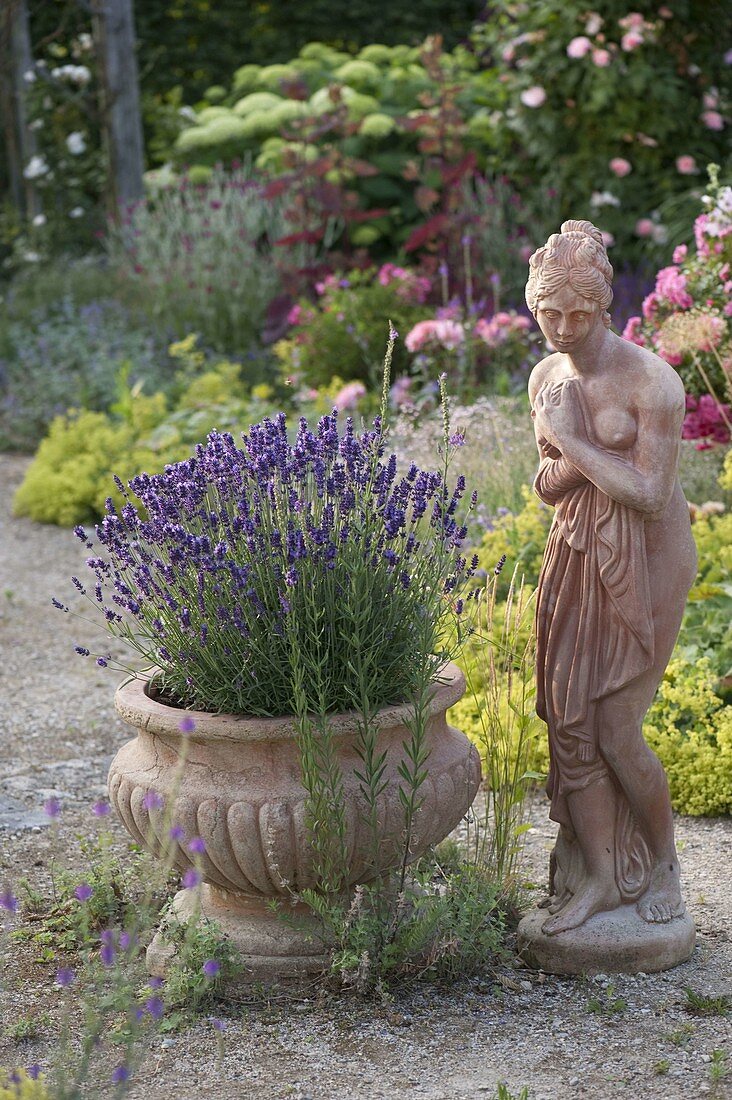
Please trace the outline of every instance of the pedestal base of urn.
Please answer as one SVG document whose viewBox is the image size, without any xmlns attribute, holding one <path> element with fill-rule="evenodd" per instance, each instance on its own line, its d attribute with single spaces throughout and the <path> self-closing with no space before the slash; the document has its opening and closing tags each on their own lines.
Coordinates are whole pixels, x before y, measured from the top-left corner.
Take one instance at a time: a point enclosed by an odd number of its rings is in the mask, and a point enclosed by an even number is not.
<svg viewBox="0 0 732 1100">
<path fill-rule="evenodd" d="M 320 924 L 307 906 L 283 903 L 284 916 L 279 916 L 268 908 L 266 900 L 231 894 L 204 883 L 199 891 L 188 889 L 177 893 L 171 905 L 172 914 L 182 923 L 202 916 L 216 923 L 238 954 L 241 967 L 234 979 L 222 986 L 222 993 L 235 998 L 237 989 L 256 983 L 270 984 L 294 981 L 321 973 L 328 965 L 330 957 L 325 949 Z M 158 932 L 146 951 L 147 970 L 152 976 L 164 977 L 177 950 Z"/>
<path fill-rule="evenodd" d="M 696 932 L 694 922 L 687 913 L 666 923 L 648 923 L 641 918 L 634 905 L 626 904 L 608 912 L 595 914 L 579 927 L 549 937 L 542 932 L 542 926 L 549 916 L 545 909 L 534 909 L 523 918 L 518 927 L 518 953 L 528 966 L 554 974 L 649 973 L 667 970 L 688 960 L 695 946 Z"/>
</svg>

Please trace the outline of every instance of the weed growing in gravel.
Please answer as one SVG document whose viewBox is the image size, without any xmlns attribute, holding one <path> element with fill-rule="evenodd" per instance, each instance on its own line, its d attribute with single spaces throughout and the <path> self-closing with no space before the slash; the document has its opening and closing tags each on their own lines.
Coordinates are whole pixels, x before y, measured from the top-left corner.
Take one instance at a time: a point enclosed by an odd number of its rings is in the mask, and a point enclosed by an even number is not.
<svg viewBox="0 0 732 1100">
<path fill-rule="evenodd" d="M 690 1042 L 695 1032 L 695 1028 L 693 1024 L 689 1023 L 684 1023 L 669 1033 L 666 1037 L 673 1045 L 681 1047 L 686 1047 Z"/>
<path fill-rule="evenodd" d="M 493 1100 L 529 1100 L 529 1093 L 528 1086 L 524 1086 L 519 1093 L 515 1094 L 511 1092 L 506 1084 L 500 1081 Z"/>
<path fill-rule="evenodd" d="M 729 1070 L 727 1053 L 721 1049 L 714 1049 L 711 1053 L 711 1060 L 709 1066 L 709 1077 L 714 1087 L 728 1075 Z"/>
<path fill-rule="evenodd" d="M 615 997 L 616 991 L 614 984 L 609 983 L 604 991 L 603 996 L 594 996 L 589 999 L 586 1007 L 588 1012 L 599 1015 L 610 1016 L 623 1014 L 627 1009 L 627 1002 L 621 997 Z"/>
<path fill-rule="evenodd" d="M 702 1017 L 727 1016 L 732 1012 L 732 999 L 727 995 L 708 995 L 696 992 L 690 988 L 685 988 L 686 1000 L 684 1007 L 689 1014 Z"/>
<path fill-rule="evenodd" d="M 661 1076 L 665 1075 L 669 1072 L 671 1063 L 670 1063 L 669 1059 L 664 1058 L 657 1061 L 653 1066 L 653 1070 L 654 1074 Z"/>
</svg>

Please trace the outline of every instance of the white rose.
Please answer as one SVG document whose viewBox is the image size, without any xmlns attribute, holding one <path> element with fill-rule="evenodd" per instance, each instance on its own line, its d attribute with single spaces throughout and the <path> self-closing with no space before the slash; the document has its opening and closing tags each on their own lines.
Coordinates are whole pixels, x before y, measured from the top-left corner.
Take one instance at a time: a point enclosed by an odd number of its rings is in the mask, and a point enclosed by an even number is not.
<svg viewBox="0 0 732 1100">
<path fill-rule="evenodd" d="M 87 148 L 83 133 L 76 131 L 69 133 L 66 139 L 66 144 L 69 151 L 72 155 L 81 155 Z"/>
<path fill-rule="evenodd" d="M 34 155 L 30 160 L 24 169 L 23 174 L 26 179 L 33 179 L 38 178 L 44 175 L 49 171 L 48 166 L 44 158 L 39 155 Z"/>
<path fill-rule="evenodd" d="M 33 217 L 32 221 L 32 225 L 36 227 L 41 227 L 46 224 L 47 220 L 46 216 L 41 212 Z"/>
<path fill-rule="evenodd" d="M 29 84 L 36 81 L 36 75 L 34 69 L 30 69 L 23 73 L 23 78 L 24 82 Z"/>
<path fill-rule="evenodd" d="M 74 219 L 82 217 L 84 213 L 84 208 L 77 206 L 72 209 L 69 213 L 69 217 Z"/>
</svg>

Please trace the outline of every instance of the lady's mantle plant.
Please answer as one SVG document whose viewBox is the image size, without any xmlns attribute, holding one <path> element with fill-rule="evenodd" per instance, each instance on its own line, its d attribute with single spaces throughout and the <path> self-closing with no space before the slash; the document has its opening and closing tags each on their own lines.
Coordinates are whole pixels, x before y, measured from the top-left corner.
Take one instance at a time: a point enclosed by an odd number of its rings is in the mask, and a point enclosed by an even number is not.
<svg viewBox="0 0 732 1100">
<path fill-rule="evenodd" d="M 170 465 L 159 475 L 142 474 L 130 481 L 120 512 L 109 499 L 105 518 L 96 526 L 97 553 L 86 561 L 94 579 L 88 588 L 76 577 L 74 583 L 103 616 L 107 629 L 157 669 L 158 688 L 175 704 L 195 709 L 267 716 L 313 711 L 318 714 L 383 706 L 414 699 L 451 655 L 447 640 L 461 635 L 450 628 L 464 608 L 458 591 L 474 572 L 459 550 L 467 530 L 455 516 L 466 486 L 461 476 L 450 489 L 446 476 L 451 442 L 446 414 L 442 472 L 423 470 L 413 464 L 400 474 L 395 454 L 386 455 L 384 416 L 388 377 L 380 415 L 369 430 L 358 433 L 350 417 L 340 426 L 337 411 L 322 417 L 314 432 L 303 417 L 291 444 L 284 413 L 251 427 L 238 447 L 231 435 L 212 432 L 190 460 Z M 92 549 L 86 530 L 77 526 L 76 533 Z M 99 655 L 98 664 L 111 663 L 111 657 Z"/>
</svg>

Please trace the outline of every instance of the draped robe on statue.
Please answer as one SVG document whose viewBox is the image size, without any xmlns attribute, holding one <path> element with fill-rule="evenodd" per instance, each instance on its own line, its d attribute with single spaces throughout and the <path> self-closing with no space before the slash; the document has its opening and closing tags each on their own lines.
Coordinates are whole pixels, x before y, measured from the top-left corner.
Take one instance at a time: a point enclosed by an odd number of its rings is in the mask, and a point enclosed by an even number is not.
<svg viewBox="0 0 732 1100">
<path fill-rule="evenodd" d="M 556 509 L 542 565 L 537 596 L 537 711 L 549 728 L 550 767 L 547 792 L 551 800 L 551 818 L 561 824 L 553 858 L 552 893 L 558 897 L 574 892 L 584 875 L 584 860 L 572 826 L 567 797 L 608 777 L 613 785 L 598 787 L 598 797 L 615 799 L 615 877 L 623 901 L 637 900 L 647 886 L 651 860 L 649 851 L 610 765 L 604 760 L 599 733 L 599 711 L 603 700 L 650 668 L 654 659 L 654 635 L 646 555 L 644 519 L 641 513 L 608 497 L 562 456 L 543 458 L 533 487 L 541 499 Z"/>
</svg>

